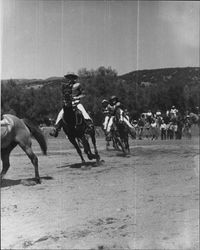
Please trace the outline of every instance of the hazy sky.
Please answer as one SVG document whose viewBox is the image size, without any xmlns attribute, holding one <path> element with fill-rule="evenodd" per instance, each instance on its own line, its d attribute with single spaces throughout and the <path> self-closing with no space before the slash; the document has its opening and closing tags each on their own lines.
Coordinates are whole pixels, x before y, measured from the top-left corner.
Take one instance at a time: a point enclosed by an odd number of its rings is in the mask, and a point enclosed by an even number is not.
<svg viewBox="0 0 200 250">
<path fill-rule="evenodd" d="M 103 1 L 78 1 L 56 0 L 1 0 L 1 79 L 14 78 L 45 78 L 53 76 L 62 76 L 68 72 L 77 72 L 80 68 L 96 69 L 100 66 L 111 67 L 117 70 L 118 74 L 122 74 L 139 69 L 149 69 L 169 67 L 176 67 L 199 66 L 200 3 L 196 1 Z"/>
</svg>

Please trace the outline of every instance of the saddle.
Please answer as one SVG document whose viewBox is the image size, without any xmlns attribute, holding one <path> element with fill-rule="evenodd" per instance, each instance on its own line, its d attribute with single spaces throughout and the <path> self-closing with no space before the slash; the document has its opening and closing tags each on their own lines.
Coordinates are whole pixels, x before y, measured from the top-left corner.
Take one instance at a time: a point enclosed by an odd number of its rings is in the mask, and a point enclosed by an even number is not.
<svg viewBox="0 0 200 250">
<path fill-rule="evenodd" d="M 84 123 L 84 119 L 82 114 L 80 110 L 73 108 L 74 115 L 75 121 L 75 128 L 79 127 L 80 126 Z M 64 118 L 64 116 L 62 119 L 65 124 L 70 126 L 70 124 L 68 124 L 68 123 Z"/>
<path fill-rule="evenodd" d="M 1 148 L 3 148 L 7 146 L 8 143 L 9 145 L 9 139 L 10 133 L 12 129 L 13 125 L 14 127 L 14 122 L 8 117 L 5 115 L 4 114 L 3 119 L 0 123 L 1 123 Z"/>
<path fill-rule="evenodd" d="M 82 125 L 84 121 L 83 114 L 82 116 L 81 110 L 80 112 L 77 108 L 75 111 L 75 123 L 76 125 L 75 126 L 77 127 Z"/>
</svg>

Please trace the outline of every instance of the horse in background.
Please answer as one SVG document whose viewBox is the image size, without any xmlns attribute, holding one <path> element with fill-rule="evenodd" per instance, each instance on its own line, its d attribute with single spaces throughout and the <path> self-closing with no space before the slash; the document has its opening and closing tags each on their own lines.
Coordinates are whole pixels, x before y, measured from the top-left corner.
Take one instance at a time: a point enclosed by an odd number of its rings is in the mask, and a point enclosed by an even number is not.
<svg viewBox="0 0 200 250">
<path fill-rule="evenodd" d="M 182 139 L 183 134 L 184 120 L 183 115 L 182 115 L 179 113 L 177 117 L 177 122 L 176 120 L 177 126 L 177 130 L 175 136 L 176 136 L 175 139 L 180 139 L 178 140 Z"/>
<path fill-rule="evenodd" d="M 117 142 L 117 144 L 121 147 L 124 154 L 129 153 L 130 153 L 129 142 L 129 133 L 130 133 L 129 129 L 127 125 L 121 118 L 121 112 L 123 112 L 122 110 L 118 108 L 115 113 L 113 125 L 113 128 L 115 132 L 115 138 Z M 122 115 L 123 117 L 123 114 Z M 133 134 L 133 131 L 132 132 Z M 136 135 L 136 132 L 135 133 Z"/>
<path fill-rule="evenodd" d="M 190 123 L 191 121 L 192 125 L 198 125 L 196 126 L 200 127 L 200 114 L 196 114 L 192 112 L 190 112 L 189 115 Z"/>
<path fill-rule="evenodd" d="M 192 137 L 192 130 L 191 132 L 192 125 L 194 125 L 194 123 L 193 123 L 194 121 L 196 126 L 197 122 L 196 124 L 197 119 L 196 121 L 196 117 L 195 115 L 194 117 L 192 113 L 192 118 L 191 117 L 190 115 L 186 115 L 183 120 L 183 134 L 186 138 L 191 139 Z M 192 119 L 194 119 L 195 117 L 195 120 Z"/>
<path fill-rule="evenodd" d="M 32 147 L 31 136 L 32 136 L 37 140 L 44 155 L 46 155 L 47 151 L 47 146 L 46 141 L 44 135 L 39 127 L 34 124 L 30 120 L 26 119 L 20 119 L 17 117 L 13 115 L 9 114 L 5 114 L 3 117 L 7 123 L 7 125 L 2 126 L 1 129 L 1 158 L 3 165 L 2 172 L 1 170 L 0 178 L 3 179 L 3 178 L 7 172 L 10 166 L 10 164 L 9 157 L 12 150 L 18 145 L 22 148 L 22 149 L 27 155 L 31 161 L 34 167 L 35 171 L 35 178 L 37 183 L 40 183 L 40 179 L 38 165 L 38 159 L 34 152 L 33 153 Z"/>
</svg>

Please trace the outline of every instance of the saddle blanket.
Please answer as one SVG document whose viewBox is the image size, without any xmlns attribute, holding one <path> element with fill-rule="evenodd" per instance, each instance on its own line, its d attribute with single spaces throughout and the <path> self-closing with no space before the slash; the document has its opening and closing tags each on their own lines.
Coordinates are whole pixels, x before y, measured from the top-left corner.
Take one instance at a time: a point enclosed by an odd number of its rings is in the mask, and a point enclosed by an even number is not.
<svg viewBox="0 0 200 250">
<path fill-rule="evenodd" d="M 0 121 L 1 129 L 1 146 L 3 146 L 5 140 L 9 132 L 11 131 L 12 127 L 14 124 L 13 122 L 8 116 L 4 115 L 3 118 L 4 119 Z"/>
</svg>

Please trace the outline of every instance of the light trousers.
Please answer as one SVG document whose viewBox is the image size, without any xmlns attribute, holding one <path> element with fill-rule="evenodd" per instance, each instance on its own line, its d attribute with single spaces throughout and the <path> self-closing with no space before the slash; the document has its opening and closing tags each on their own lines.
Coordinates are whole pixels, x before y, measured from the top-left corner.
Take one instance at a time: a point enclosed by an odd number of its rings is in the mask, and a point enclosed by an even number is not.
<svg viewBox="0 0 200 250">
<path fill-rule="evenodd" d="M 81 112 L 82 113 L 85 120 L 92 120 L 81 103 L 80 102 L 77 106 L 77 107 Z M 62 119 L 64 112 L 64 111 L 65 110 L 61 109 L 58 115 L 56 120 L 55 124 L 56 126 L 61 119 Z"/>
</svg>

